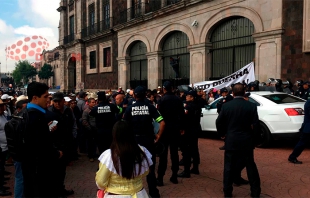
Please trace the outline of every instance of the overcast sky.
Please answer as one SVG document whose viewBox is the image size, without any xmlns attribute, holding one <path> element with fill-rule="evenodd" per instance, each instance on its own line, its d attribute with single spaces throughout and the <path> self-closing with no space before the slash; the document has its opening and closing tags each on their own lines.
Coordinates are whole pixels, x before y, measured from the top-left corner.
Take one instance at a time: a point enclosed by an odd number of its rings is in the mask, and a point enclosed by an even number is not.
<svg viewBox="0 0 310 198">
<path fill-rule="evenodd" d="M 14 70 L 16 61 L 11 59 L 17 55 L 18 45 L 13 45 L 20 41 L 24 41 L 26 46 L 27 45 L 30 49 L 32 42 L 35 42 L 37 47 L 34 48 L 35 54 L 43 48 L 37 49 L 39 45 L 40 37 L 46 39 L 41 42 L 45 41 L 50 45 L 45 45 L 48 51 L 58 46 L 58 29 L 60 14 L 56 9 L 59 7 L 60 0 L 0 0 L 0 51 L 1 73 L 10 72 Z M 16 53 L 12 56 L 6 59 L 6 47 L 11 47 L 14 46 L 14 50 L 11 48 L 12 53 Z M 29 56 L 29 53 L 26 59 L 33 63 L 36 59 L 36 56 Z M 28 36 L 31 40 L 26 43 L 25 40 Z M 22 44 L 19 48 L 24 49 Z M 33 38 L 39 38 L 37 39 L 32 39 Z M 39 37 L 32 37 L 37 36 Z"/>
</svg>

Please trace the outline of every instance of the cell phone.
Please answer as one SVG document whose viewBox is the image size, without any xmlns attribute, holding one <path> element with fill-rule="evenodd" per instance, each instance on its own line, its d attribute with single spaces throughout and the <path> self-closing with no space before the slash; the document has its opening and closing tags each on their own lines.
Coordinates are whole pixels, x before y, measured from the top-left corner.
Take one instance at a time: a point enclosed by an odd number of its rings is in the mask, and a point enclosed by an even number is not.
<svg viewBox="0 0 310 198">
<path fill-rule="evenodd" d="M 56 126 L 58 122 L 58 121 L 54 120 L 49 126 L 50 131 L 54 126 Z"/>
</svg>

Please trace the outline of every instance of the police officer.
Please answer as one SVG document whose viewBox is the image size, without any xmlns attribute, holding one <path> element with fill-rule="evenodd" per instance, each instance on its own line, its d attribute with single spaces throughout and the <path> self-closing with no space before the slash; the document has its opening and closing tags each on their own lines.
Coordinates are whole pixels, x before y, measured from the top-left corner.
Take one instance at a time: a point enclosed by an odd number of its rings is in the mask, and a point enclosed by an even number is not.
<svg viewBox="0 0 310 198">
<path fill-rule="evenodd" d="M 196 92 L 192 90 L 186 93 L 186 102 L 184 105 L 185 116 L 184 117 L 186 122 L 184 124 L 184 132 L 181 137 L 181 146 L 183 154 L 184 170 L 182 173 L 178 174 L 178 177 L 189 178 L 191 173 L 195 174 L 199 174 L 199 169 L 198 167 L 200 163 L 200 159 L 198 147 L 198 137 L 199 133 L 201 130 L 200 122 L 201 114 L 201 109 L 199 105 L 195 100 L 197 96 Z M 191 163 L 191 159 L 193 159 L 193 168 L 190 170 Z"/>
<path fill-rule="evenodd" d="M 106 150 L 109 149 L 112 142 L 112 130 L 114 125 L 116 121 L 116 114 L 122 113 L 122 108 L 118 108 L 115 104 L 112 104 L 107 101 L 106 95 L 104 91 L 101 91 L 97 93 L 98 97 L 98 105 L 93 108 L 90 112 L 89 115 L 95 117 L 96 121 L 96 125 L 98 132 L 98 141 L 97 143 L 100 154 Z"/>
<path fill-rule="evenodd" d="M 304 93 L 303 86 L 303 82 L 304 84 L 303 80 L 297 80 L 295 84 L 297 87 L 297 89 L 294 94 L 295 96 L 302 97 Z"/>
<path fill-rule="evenodd" d="M 220 91 L 222 97 L 223 97 L 217 104 L 217 113 L 219 114 L 221 110 L 222 106 L 223 105 L 228 102 L 234 99 L 233 98 L 229 93 L 228 95 L 228 90 L 226 88 L 222 88 Z"/>
<path fill-rule="evenodd" d="M 310 90 L 309 86 L 310 82 L 309 81 L 305 81 L 307 82 L 304 82 L 302 88 L 303 86 L 303 95 L 301 97 L 302 99 L 309 100 L 310 98 Z"/>
<path fill-rule="evenodd" d="M 128 106 L 125 112 L 124 116 L 124 120 L 127 120 L 131 125 L 136 136 L 137 143 L 145 147 L 152 154 L 152 158 L 153 164 L 150 168 L 150 172 L 147 177 L 147 181 L 149 189 L 149 193 L 151 197 L 160 197 L 160 195 L 156 185 L 155 167 L 156 161 L 155 145 L 154 140 L 153 119 L 160 124 L 159 128 L 159 132 L 155 136 L 155 142 L 157 142 L 162 135 L 165 125 L 163 118 L 157 110 L 154 105 L 151 104 L 147 101 L 145 101 L 146 95 L 146 91 L 144 87 L 139 86 L 134 89 L 134 95 L 136 102 L 130 106 Z"/>
<path fill-rule="evenodd" d="M 163 186 L 163 178 L 167 169 L 167 165 L 168 147 L 170 148 L 170 153 L 172 165 L 171 170 L 172 168 L 172 175 L 169 180 L 176 185 L 178 183 L 177 176 L 179 168 L 178 144 L 180 139 L 181 131 L 183 128 L 182 124 L 184 121 L 184 109 L 183 104 L 179 97 L 172 93 L 172 85 L 169 81 L 165 81 L 163 85 L 164 94 L 158 102 L 158 109 L 161 114 L 165 120 L 165 131 L 162 136 L 160 141 L 164 144 L 164 150 L 159 157 L 157 184 L 159 186 Z"/>
</svg>

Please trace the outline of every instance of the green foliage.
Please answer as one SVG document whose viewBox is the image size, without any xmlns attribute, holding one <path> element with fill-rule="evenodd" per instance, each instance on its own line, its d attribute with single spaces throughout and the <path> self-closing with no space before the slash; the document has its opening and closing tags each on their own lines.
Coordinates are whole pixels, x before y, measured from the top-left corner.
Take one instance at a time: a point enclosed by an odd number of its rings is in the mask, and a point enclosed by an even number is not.
<svg viewBox="0 0 310 198">
<path fill-rule="evenodd" d="M 51 65 L 45 63 L 41 69 L 38 73 L 38 75 L 40 79 L 44 79 L 48 80 L 50 77 L 54 76 L 54 74 L 53 69 Z"/>
<path fill-rule="evenodd" d="M 28 83 L 29 78 L 31 78 L 37 74 L 36 68 L 35 68 L 26 60 L 22 61 L 18 61 L 16 64 L 15 62 L 15 69 L 12 74 L 14 81 L 17 83 L 21 81 L 25 84 Z"/>
</svg>

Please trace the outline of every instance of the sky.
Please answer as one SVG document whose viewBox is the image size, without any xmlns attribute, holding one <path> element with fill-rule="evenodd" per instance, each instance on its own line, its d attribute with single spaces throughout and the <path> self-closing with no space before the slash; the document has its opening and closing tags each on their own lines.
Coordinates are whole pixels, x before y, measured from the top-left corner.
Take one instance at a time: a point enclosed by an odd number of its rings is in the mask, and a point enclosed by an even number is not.
<svg viewBox="0 0 310 198">
<path fill-rule="evenodd" d="M 38 52 L 45 50 L 51 50 L 58 46 L 58 30 L 60 14 L 56 9 L 59 7 L 60 0 L 0 0 L 0 51 L 1 73 L 12 72 L 19 56 L 21 60 L 23 49 L 26 56 L 22 56 L 31 63 L 36 61 Z M 7 53 L 11 53 L 9 57 L 6 56 Z"/>
</svg>

